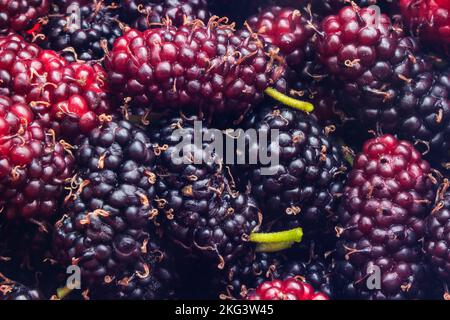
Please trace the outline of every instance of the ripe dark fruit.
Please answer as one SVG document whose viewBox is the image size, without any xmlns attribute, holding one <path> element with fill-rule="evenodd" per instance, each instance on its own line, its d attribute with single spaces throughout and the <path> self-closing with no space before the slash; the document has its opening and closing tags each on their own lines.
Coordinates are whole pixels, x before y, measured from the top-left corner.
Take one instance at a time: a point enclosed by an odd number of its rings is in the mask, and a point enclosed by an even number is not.
<svg viewBox="0 0 450 320">
<path fill-rule="evenodd" d="M 433 178 L 431 177 L 429 164 L 421 158 L 421 154 L 408 142 L 398 140 L 389 134 L 366 141 L 361 152 L 354 160 L 354 166 L 348 177 L 339 214 L 339 225 L 337 229 L 340 239 L 337 246 L 336 261 L 334 271 L 335 279 L 343 298 L 370 299 L 404 299 L 423 298 L 429 282 L 420 240 L 425 236 L 425 218 L 431 209 L 434 198 Z M 367 279 L 376 271 L 380 278 L 381 289 L 370 287 Z"/>
<path fill-rule="evenodd" d="M 293 278 L 289 278 L 283 281 L 279 280 L 275 280 L 262 283 L 256 290 L 255 293 L 251 293 L 248 298 L 250 300 L 329 300 L 329 298 L 324 294 L 320 292 L 315 292 L 312 286 L 304 282 L 297 280 Z"/>
<path fill-rule="evenodd" d="M 67 11 L 62 7 L 49 15 L 47 19 L 42 24 L 40 30 L 35 32 L 35 41 L 44 48 L 54 50 L 58 52 L 67 60 L 72 62 L 78 59 L 84 61 L 97 60 L 102 58 L 107 50 L 111 48 L 116 38 L 122 36 L 122 31 L 118 17 L 118 13 L 117 6 L 111 5 L 107 5 L 103 0 L 96 0 L 87 4 L 79 5 L 77 1 L 73 1 L 67 4 L 77 4 L 80 11 L 79 26 L 73 20 L 72 13 Z"/>
<path fill-rule="evenodd" d="M 245 31 L 235 32 L 232 25 L 223 24 L 225 20 L 212 17 L 207 24 L 197 20 L 179 27 L 166 26 L 141 32 L 134 30 L 128 32 L 116 42 L 105 62 L 108 70 L 108 80 L 112 90 L 118 92 L 121 99 L 131 97 L 131 104 L 140 107 L 150 107 L 155 110 L 180 109 L 193 108 L 210 116 L 216 114 L 227 114 L 230 118 L 239 117 L 263 99 L 265 89 L 275 84 L 284 74 L 284 64 L 274 52 L 269 53 L 263 42 L 255 35 Z"/>
<path fill-rule="evenodd" d="M 433 270 L 442 281 L 450 284 L 450 241 L 449 237 L 450 233 L 450 196 L 448 191 L 449 181 L 445 180 L 438 192 L 438 200 L 436 205 L 431 212 L 427 219 L 427 233 L 424 248 L 428 261 L 431 263 Z"/>
<path fill-rule="evenodd" d="M 314 119 L 303 113 L 284 107 L 269 108 L 265 107 L 250 115 L 244 123 L 246 128 L 251 128 L 268 133 L 269 144 L 267 148 L 273 157 L 280 161 L 265 165 L 258 164 L 250 166 L 249 182 L 251 186 L 251 192 L 260 203 L 265 218 L 270 219 L 283 217 L 299 221 L 306 233 L 321 228 L 332 220 L 333 213 L 337 205 L 345 176 L 345 169 L 340 150 L 324 128 L 320 127 Z M 248 147 L 250 151 L 260 150 L 259 142 L 250 138 Z M 273 136 L 274 129 L 279 130 L 279 137 Z"/>
<path fill-rule="evenodd" d="M 144 273 L 136 273 L 131 270 L 127 270 L 115 278 L 109 279 L 112 281 L 93 292 L 93 298 L 115 300 L 115 299 L 124 300 L 144 300 L 167 299 L 174 299 L 179 281 L 177 272 L 175 270 L 175 260 L 171 253 L 166 250 L 161 246 L 161 242 L 156 235 L 151 237 L 146 245 L 146 253 L 142 261 L 135 266 L 134 270 L 144 270 Z"/>
<path fill-rule="evenodd" d="M 155 177 L 154 170 L 154 156 L 150 142 L 146 134 L 125 121 L 105 122 L 100 128 L 96 128 L 86 137 L 79 141 L 76 156 L 80 174 L 72 181 L 73 189 L 66 198 L 66 203 L 62 210 L 66 215 L 56 223 L 56 229 L 54 233 L 53 246 L 55 257 L 62 265 L 76 264 L 81 268 L 82 284 L 86 287 L 108 283 L 125 271 L 146 275 L 146 270 L 135 270 L 137 265 L 145 266 L 144 256 L 146 243 L 151 239 L 147 225 L 158 212 L 153 207 Z"/>
<path fill-rule="evenodd" d="M 2 0 L 0 3 L 0 34 L 6 34 L 12 31 L 18 33 L 27 30 L 37 23 L 38 19 L 46 15 L 50 6 L 50 1 L 46 0 Z"/>
<path fill-rule="evenodd" d="M 204 0 L 124 0 L 122 4 L 123 12 L 122 17 L 125 22 L 133 28 L 143 31 L 153 27 L 159 27 L 163 24 L 164 20 L 170 19 L 173 25 L 178 27 L 181 26 L 188 21 L 200 20 L 206 22 L 208 21 L 211 15 L 208 9 L 208 1 Z"/>
<path fill-rule="evenodd" d="M 160 126 L 152 130 L 152 139 L 156 144 L 155 149 L 158 156 L 157 173 L 159 178 L 157 184 L 157 201 L 163 220 L 163 227 L 167 236 L 176 245 L 197 257 L 205 259 L 222 269 L 226 263 L 239 258 L 246 250 L 245 245 L 250 234 L 258 228 L 261 222 L 260 212 L 254 200 L 247 194 L 233 192 L 225 176 L 223 161 L 218 154 L 209 152 L 207 148 L 211 142 L 203 142 L 201 151 L 194 142 L 194 134 L 203 136 L 209 132 L 221 135 L 221 131 L 210 131 L 203 125 L 202 130 L 195 129 L 195 122 L 198 118 L 175 117 L 161 122 Z M 184 146 L 181 151 L 179 143 L 183 140 Z M 211 141 L 219 138 L 212 135 Z"/>
</svg>

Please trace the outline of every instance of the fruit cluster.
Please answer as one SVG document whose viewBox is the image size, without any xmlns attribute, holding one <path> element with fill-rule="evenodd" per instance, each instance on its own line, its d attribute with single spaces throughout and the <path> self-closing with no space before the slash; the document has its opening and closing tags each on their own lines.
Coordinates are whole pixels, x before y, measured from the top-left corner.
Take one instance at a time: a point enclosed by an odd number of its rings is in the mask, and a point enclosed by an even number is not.
<svg viewBox="0 0 450 320">
<path fill-rule="evenodd" d="M 0 0 L 0 300 L 87 299 L 236 299 L 261 300 L 400 299 L 448 299 L 450 280 L 450 75 L 450 1 L 438 0 L 285 0 L 229 1 L 221 0 Z M 75 282 L 67 274 L 78 272 Z"/>
</svg>

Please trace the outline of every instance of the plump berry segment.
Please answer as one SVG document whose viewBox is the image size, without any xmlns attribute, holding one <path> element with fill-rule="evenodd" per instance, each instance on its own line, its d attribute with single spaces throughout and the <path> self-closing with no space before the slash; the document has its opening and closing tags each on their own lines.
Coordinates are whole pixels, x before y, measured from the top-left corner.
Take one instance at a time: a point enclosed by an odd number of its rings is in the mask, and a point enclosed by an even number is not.
<svg viewBox="0 0 450 320">
<path fill-rule="evenodd" d="M 329 300 L 329 298 L 324 294 L 320 292 L 315 292 L 312 286 L 307 283 L 297 280 L 293 278 L 289 278 L 283 281 L 279 280 L 275 280 L 262 283 L 256 290 L 255 293 L 249 295 L 248 299 L 251 300 Z"/>
<path fill-rule="evenodd" d="M 175 258 L 162 244 L 157 235 L 151 235 L 146 245 L 146 251 L 141 262 L 140 260 L 133 269 L 126 270 L 108 283 L 94 289 L 91 296 L 95 299 L 122 300 L 152 300 L 171 299 L 175 298 L 176 290 L 179 286 L 179 280 L 176 268 L 176 262 Z M 136 270 L 145 270 L 141 273 L 136 273 Z"/>
<path fill-rule="evenodd" d="M 264 38 L 265 42 L 269 43 L 279 49 L 280 54 L 284 56 L 288 67 L 286 78 L 290 96 L 312 102 L 314 106 L 314 114 L 322 123 L 333 124 L 341 122 L 343 117 L 338 108 L 338 89 L 340 85 L 324 68 L 317 60 L 314 48 L 318 39 L 319 27 L 319 20 L 315 11 L 310 8 L 292 3 L 295 8 L 271 6 L 265 9 L 255 16 L 250 17 L 247 21 L 250 28 Z"/>
<path fill-rule="evenodd" d="M 299 248 L 292 249 L 292 252 L 301 253 L 300 255 L 294 254 L 287 254 L 283 252 L 273 253 L 255 252 L 249 248 L 249 251 L 247 255 L 230 265 L 226 270 L 215 277 L 221 288 L 221 297 L 229 299 L 240 299 L 245 298 L 255 289 L 263 283 L 275 279 L 284 280 L 290 278 L 302 279 L 313 286 L 314 289 L 325 294 L 329 297 L 333 297 L 333 291 L 331 268 L 331 259 L 312 257 Z"/>
<path fill-rule="evenodd" d="M 283 76 L 284 68 L 274 52 L 268 53 L 263 42 L 255 35 L 245 31 L 237 33 L 233 30 L 233 26 L 224 24 L 224 20 L 213 17 L 206 26 L 200 22 L 186 24 L 178 28 L 169 26 L 143 31 L 131 30 L 117 40 L 105 62 L 108 72 L 108 80 L 112 90 L 123 99 L 129 97 L 136 106 L 158 109 L 181 109 L 192 108 L 208 114 L 216 114 L 241 115 L 263 99 L 263 91 Z"/>
<path fill-rule="evenodd" d="M 409 142 L 401 141 L 390 135 L 385 135 L 366 142 L 360 154 L 354 160 L 354 169 L 350 172 L 344 191 L 343 200 L 339 213 L 339 227 L 337 228 L 340 238 L 337 248 L 336 261 L 334 272 L 343 297 L 363 299 L 407 299 L 424 297 L 427 284 L 427 269 L 424 263 L 420 240 L 425 236 L 425 217 L 430 211 L 434 199 L 433 180 L 430 176 L 430 165 L 422 159 L 421 155 Z M 380 288 L 373 287 L 365 280 L 376 272 L 380 277 Z"/>
<path fill-rule="evenodd" d="M 156 211 L 153 207 L 155 176 L 154 171 L 154 156 L 150 141 L 145 133 L 125 121 L 114 121 L 105 123 L 80 141 L 76 154 L 79 173 L 72 183 L 73 189 L 66 198 L 66 202 L 62 212 L 67 214 L 56 225 L 53 242 L 55 258 L 63 265 L 77 264 L 81 269 L 82 282 L 85 287 L 109 283 L 123 272 L 128 271 L 146 275 L 146 269 L 135 269 L 137 265 L 145 266 L 144 260 L 145 246 L 149 237 L 147 226 Z"/>
<path fill-rule="evenodd" d="M 310 12 L 298 9 L 278 7 L 269 7 L 259 14 L 248 19 L 248 24 L 252 29 L 263 37 L 265 41 L 279 48 L 281 54 L 285 56 L 288 65 L 293 68 L 299 68 L 304 62 L 307 54 L 308 47 L 313 41 L 313 37 L 316 33 L 317 28 L 315 19 Z"/>
</svg>

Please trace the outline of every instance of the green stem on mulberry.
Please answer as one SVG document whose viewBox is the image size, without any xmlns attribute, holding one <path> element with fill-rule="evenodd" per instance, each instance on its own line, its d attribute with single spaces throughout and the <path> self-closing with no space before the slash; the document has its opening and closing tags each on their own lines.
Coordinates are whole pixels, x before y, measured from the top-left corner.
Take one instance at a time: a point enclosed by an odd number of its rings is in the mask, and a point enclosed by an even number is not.
<svg viewBox="0 0 450 320">
<path fill-rule="evenodd" d="M 271 97 L 275 100 L 285 105 L 301 111 L 306 112 L 308 113 L 313 111 L 314 110 L 314 106 L 310 103 L 305 101 L 298 100 L 288 96 L 280 92 L 273 88 L 268 87 L 265 91 L 266 94 Z"/>
<path fill-rule="evenodd" d="M 302 241 L 303 233 L 302 228 L 295 228 L 293 229 L 279 232 L 269 233 L 252 233 L 249 237 L 249 241 L 257 244 L 256 250 L 259 252 L 274 252 L 283 250 L 291 247 L 294 243 L 298 243 Z"/>
<path fill-rule="evenodd" d="M 303 232 L 302 228 L 295 228 L 293 229 L 284 231 L 269 233 L 252 233 L 249 238 L 249 242 L 262 243 L 268 243 L 291 242 L 301 242 L 303 236 Z"/>
</svg>

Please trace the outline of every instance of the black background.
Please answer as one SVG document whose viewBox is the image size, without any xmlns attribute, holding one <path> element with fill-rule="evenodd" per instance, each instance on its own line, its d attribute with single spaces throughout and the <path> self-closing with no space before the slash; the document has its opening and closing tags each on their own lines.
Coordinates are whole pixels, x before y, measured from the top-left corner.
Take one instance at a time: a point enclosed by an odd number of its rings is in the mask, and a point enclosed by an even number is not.
<svg viewBox="0 0 450 320">
<path fill-rule="evenodd" d="M 11 317 L 15 318 L 18 316 L 30 318 L 30 312 L 37 311 L 31 317 L 38 317 L 44 319 L 53 318 L 61 320 L 66 319 L 84 319 L 88 320 L 95 319 L 104 320 L 117 318 L 125 320 L 200 319 L 268 319 L 299 320 L 310 319 L 314 320 L 331 319 L 360 319 L 377 318 L 381 320 L 392 319 L 406 319 L 419 316 L 418 311 L 425 317 L 437 317 L 440 308 L 447 308 L 442 314 L 446 314 L 449 304 L 445 301 L 322 301 L 282 301 L 258 302 L 236 301 L 49 301 L 45 302 L 41 301 L 9 301 L 0 303 L 0 307 L 3 317 Z M 273 304 L 274 313 L 270 315 L 220 315 L 216 313 L 211 313 L 205 318 L 198 316 L 180 316 L 175 314 L 175 309 L 183 304 L 191 306 L 209 306 L 218 310 L 221 304 L 231 305 L 254 304 Z"/>
</svg>

